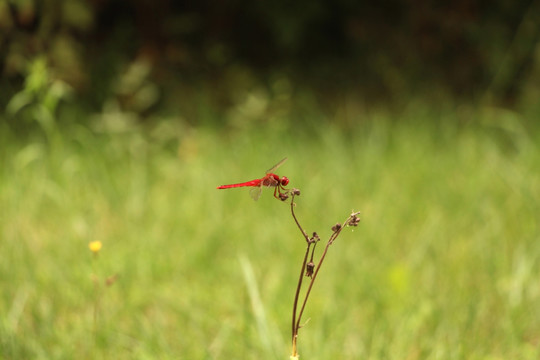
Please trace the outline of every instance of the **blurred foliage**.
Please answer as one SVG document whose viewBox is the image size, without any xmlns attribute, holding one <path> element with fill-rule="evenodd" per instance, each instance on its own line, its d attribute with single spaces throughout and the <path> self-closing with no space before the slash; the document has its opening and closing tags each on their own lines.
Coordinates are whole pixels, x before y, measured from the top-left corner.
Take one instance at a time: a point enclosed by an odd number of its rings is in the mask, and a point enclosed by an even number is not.
<svg viewBox="0 0 540 360">
<path fill-rule="evenodd" d="M 151 118 L 156 112 L 173 113 L 194 124 L 223 121 L 237 127 L 254 119 L 271 121 L 285 112 L 304 112 L 314 102 L 318 108 L 334 113 L 354 101 L 358 107 L 375 103 L 401 105 L 416 95 L 434 103 L 454 99 L 459 102 L 483 101 L 510 107 L 535 108 L 540 90 L 540 1 L 516 1 L 472 2 L 461 0 L 445 4 L 429 1 L 393 0 L 378 4 L 349 1 L 251 2 L 192 1 L 48 0 L 1 0 L 0 5 L 0 103 L 4 108 L 9 103 L 12 115 L 21 116 L 24 105 L 66 101 L 66 89 L 77 95 L 71 100 L 91 113 L 115 110 L 140 120 Z M 58 106 L 44 105 L 54 114 Z M 39 97 L 31 86 L 41 86 Z M 44 89 L 54 85 L 63 91 Z"/>
<path fill-rule="evenodd" d="M 68 98 L 71 92 L 70 87 L 64 82 L 58 79 L 52 79 L 44 57 L 38 57 L 28 64 L 26 71 L 25 81 L 23 89 L 12 97 L 6 108 L 7 115 L 17 116 L 23 120 L 26 124 L 30 124 L 35 120 L 40 126 L 49 136 L 54 132 L 56 124 L 55 117 L 56 111 L 60 101 Z"/>
</svg>

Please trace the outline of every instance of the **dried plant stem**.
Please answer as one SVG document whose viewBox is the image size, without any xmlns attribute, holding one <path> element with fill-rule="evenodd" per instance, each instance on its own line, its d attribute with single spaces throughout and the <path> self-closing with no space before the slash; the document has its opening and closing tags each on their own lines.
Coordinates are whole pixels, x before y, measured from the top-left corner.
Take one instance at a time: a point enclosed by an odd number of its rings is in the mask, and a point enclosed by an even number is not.
<svg viewBox="0 0 540 360">
<path fill-rule="evenodd" d="M 297 340 L 298 330 L 296 318 L 297 308 L 301 287 L 303 280 L 304 274 L 304 270 L 306 267 L 308 257 L 311 244 L 308 236 L 301 226 L 294 212 L 294 207 L 295 205 L 294 200 L 295 194 L 293 191 L 291 198 L 291 212 L 296 224 L 304 237 L 306 241 L 307 245 L 305 254 L 300 272 L 298 283 L 296 291 L 293 305 L 292 320 L 292 347 L 293 345 L 292 354 L 293 356 L 297 356 L 297 346 L 296 348 Z"/>
<path fill-rule="evenodd" d="M 319 261 L 312 276 L 305 295 L 304 300 L 301 307 L 298 315 L 298 319 L 295 327 L 297 333 L 300 327 L 300 322 L 311 291 L 314 283 L 327 253 L 330 246 L 337 237 L 343 228 L 344 227 L 340 227 L 339 229 L 334 232 L 327 243 Z M 308 244 L 307 253 L 309 250 L 311 243 Z M 305 269 L 305 263 L 304 266 Z"/>
<path fill-rule="evenodd" d="M 297 346 L 298 333 L 301 326 L 301 319 L 315 281 L 331 244 L 333 243 L 345 226 L 356 226 L 360 220 L 358 217 L 359 212 L 352 213 L 343 224 L 336 224 L 332 229 L 333 231 L 317 264 L 313 272 L 313 257 L 314 249 L 319 239 L 317 234 L 313 232 L 313 237 L 310 238 L 301 226 L 295 214 L 294 209 L 295 205 L 294 200 L 295 195 L 299 195 L 299 191 L 292 190 L 291 193 L 291 213 L 295 222 L 305 239 L 307 245 L 294 298 L 292 320 L 291 328 L 292 330 L 292 352 L 291 359 L 298 359 Z M 299 312 L 298 305 L 300 297 L 300 293 L 303 281 L 304 271 L 306 271 L 306 276 L 310 276 L 310 281 L 304 297 Z M 312 244 L 313 248 L 311 255 L 311 259 L 308 265 L 308 259 L 310 251 Z"/>
<path fill-rule="evenodd" d="M 299 296 L 300 288 L 300 286 L 302 282 L 304 271 L 309 253 L 310 245 L 309 238 L 308 236 L 299 223 L 299 222 L 294 212 L 294 205 L 295 207 L 294 199 L 294 195 L 292 195 L 291 200 L 291 212 L 296 224 L 304 237 L 308 246 L 307 247 L 300 273 L 299 282 L 295 296 L 295 306 L 294 310 L 296 310 L 297 301 Z M 295 319 L 294 321 L 296 311 L 294 311 L 293 314 L 293 327 L 294 329 Z"/>
</svg>

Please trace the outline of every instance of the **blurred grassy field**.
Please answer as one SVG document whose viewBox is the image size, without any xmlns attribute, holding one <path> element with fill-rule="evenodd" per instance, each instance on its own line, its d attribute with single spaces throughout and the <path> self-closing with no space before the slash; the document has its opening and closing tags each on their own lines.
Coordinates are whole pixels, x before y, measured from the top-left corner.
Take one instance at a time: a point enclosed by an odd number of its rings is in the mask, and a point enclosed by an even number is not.
<svg viewBox="0 0 540 360">
<path fill-rule="evenodd" d="M 490 116 L 473 113 L 487 120 L 457 127 L 452 113 L 438 123 L 429 118 L 391 122 L 386 114 L 372 114 L 366 123 L 343 130 L 323 121 L 318 126 L 290 128 L 277 123 L 239 131 L 195 130 L 166 122 L 148 132 L 135 127 L 99 133 L 74 124 L 41 140 L 17 140 L 3 127 L 0 172 L 0 293 L 0 359 L 287 359 L 290 351 L 290 321 L 293 296 L 304 250 L 303 240 L 293 222 L 288 206 L 272 198 L 269 190 L 255 203 L 244 189 L 216 190 L 217 185 L 253 179 L 286 155 L 290 158 L 277 172 L 290 178 L 290 185 L 303 191 L 297 202 L 297 215 L 307 232 L 317 231 L 325 241 L 333 224 L 346 218 L 352 210 L 362 211 L 359 227 L 345 230 L 331 248 L 303 318 L 310 321 L 300 330 L 299 353 L 304 359 L 538 359 L 540 355 L 540 232 L 538 228 L 540 209 L 540 159 L 538 131 L 526 131 L 513 121 L 489 122 Z M 96 257 L 87 245 L 96 239 L 104 245 Z M 104 279 L 117 274 L 116 281 L 107 287 Z"/>
</svg>

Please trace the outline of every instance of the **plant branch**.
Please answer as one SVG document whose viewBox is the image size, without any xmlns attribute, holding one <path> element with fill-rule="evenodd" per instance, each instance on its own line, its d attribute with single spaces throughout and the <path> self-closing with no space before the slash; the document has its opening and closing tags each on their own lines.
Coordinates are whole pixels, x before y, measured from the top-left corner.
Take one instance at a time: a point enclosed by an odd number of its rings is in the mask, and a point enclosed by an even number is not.
<svg viewBox="0 0 540 360">
<path fill-rule="evenodd" d="M 294 212 L 295 205 L 294 200 L 295 195 L 299 194 L 299 191 L 292 191 L 291 202 L 291 213 L 294 219 L 296 224 L 304 237 L 306 241 L 307 245 L 306 251 L 301 268 L 298 282 L 295 294 L 293 306 L 292 319 L 292 335 L 293 351 L 293 355 L 296 355 L 296 340 L 298 329 L 296 326 L 296 318 L 298 301 L 303 279 L 304 272 L 309 254 L 311 243 L 309 240 L 308 236 L 301 226 Z"/>
<path fill-rule="evenodd" d="M 338 223 L 331 228 L 333 232 L 328 241 L 316 267 L 313 273 L 313 254 L 316 244 L 320 239 L 315 231 L 310 239 L 299 223 L 294 212 L 294 196 L 300 192 L 295 189 L 292 191 L 291 212 L 293 217 L 298 227 L 302 233 L 307 243 L 306 253 L 305 253 L 298 283 L 294 299 L 292 319 L 292 354 L 291 359 L 297 359 L 297 344 L 298 332 L 301 326 L 301 319 L 311 292 L 314 283 L 330 246 L 337 238 L 345 226 L 357 226 L 360 220 L 358 216 L 359 212 L 353 212 L 346 220 L 343 225 Z M 303 280 L 304 270 L 306 268 L 306 275 L 311 278 L 310 282 L 302 303 L 300 310 L 297 315 L 299 296 Z M 312 243 L 314 246 L 309 265 L 307 261 Z"/>
</svg>

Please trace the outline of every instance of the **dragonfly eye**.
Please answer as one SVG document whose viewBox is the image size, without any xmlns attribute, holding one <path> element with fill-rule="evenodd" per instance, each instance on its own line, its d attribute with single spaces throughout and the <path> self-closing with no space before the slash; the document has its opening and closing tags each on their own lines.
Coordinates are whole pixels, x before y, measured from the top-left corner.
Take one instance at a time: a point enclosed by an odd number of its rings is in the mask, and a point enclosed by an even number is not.
<svg viewBox="0 0 540 360">
<path fill-rule="evenodd" d="M 289 179 L 287 177 L 283 176 L 280 181 L 280 182 L 282 186 L 285 186 L 289 183 Z"/>
</svg>

